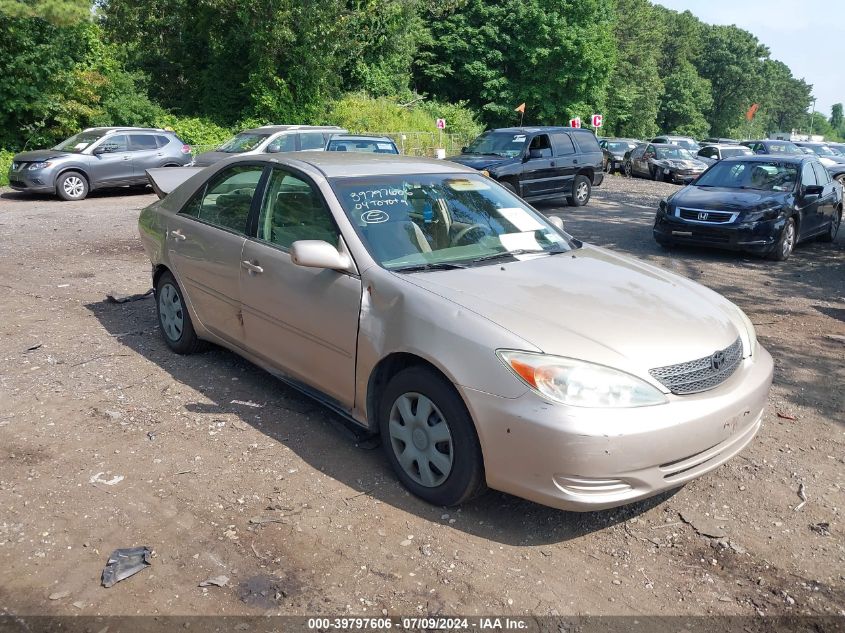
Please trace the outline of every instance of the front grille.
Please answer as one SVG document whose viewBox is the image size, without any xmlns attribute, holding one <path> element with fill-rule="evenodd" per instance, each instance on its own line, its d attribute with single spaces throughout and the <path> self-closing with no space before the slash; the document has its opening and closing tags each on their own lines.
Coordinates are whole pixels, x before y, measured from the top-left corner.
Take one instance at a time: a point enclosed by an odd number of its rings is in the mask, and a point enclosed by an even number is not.
<svg viewBox="0 0 845 633">
<path fill-rule="evenodd" d="M 737 368 L 742 357 L 742 343 L 739 337 L 733 344 L 708 356 L 688 362 L 648 370 L 650 374 L 673 393 L 677 395 L 683 395 L 701 392 L 714 388 L 729 378 Z"/>
<path fill-rule="evenodd" d="M 736 213 L 717 211 L 688 209 L 680 208 L 678 211 L 678 217 L 688 220 L 705 223 L 728 223 L 733 221 L 737 215 Z"/>
</svg>

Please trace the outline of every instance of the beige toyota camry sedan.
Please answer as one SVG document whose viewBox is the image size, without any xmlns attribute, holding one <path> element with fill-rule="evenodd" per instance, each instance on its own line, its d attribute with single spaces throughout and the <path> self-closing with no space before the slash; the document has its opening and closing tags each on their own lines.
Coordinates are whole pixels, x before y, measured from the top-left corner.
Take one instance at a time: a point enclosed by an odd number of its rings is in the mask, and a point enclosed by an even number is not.
<svg viewBox="0 0 845 633">
<path fill-rule="evenodd" d="M 161 198 L 140 213 L 140 235 L 151 259 L 159 325 L 167 345 L 177 353 L 195 352 L 208 340 L 232 350 L 381 437 L 386 456 L 403 485 L 422 498 L 437 505 L 459 504 L 489 487 L 565 510 L 595 510 L 628 503 L 681 485 L 718 467 L 744 448 L 759 430 L 774 365 L 742 310 L 718 294 L 687 279 L 636 260 L 580 242 L 500 185 L 471 169 L 443 161 L 366 154 L 303 153 L 233 158 L 204 169 L 149 170 L 150 179 Z"/>
</svg>

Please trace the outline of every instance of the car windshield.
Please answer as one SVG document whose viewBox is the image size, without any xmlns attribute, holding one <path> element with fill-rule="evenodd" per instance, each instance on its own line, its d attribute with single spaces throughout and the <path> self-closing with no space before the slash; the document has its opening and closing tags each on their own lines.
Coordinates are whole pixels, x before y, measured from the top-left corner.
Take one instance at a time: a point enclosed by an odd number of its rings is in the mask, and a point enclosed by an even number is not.
<svg viewBox="0 0 845 633">
<path fill-rule="evenodd" d="M 749 189 L 784 192 L 793 190 L 798 180 L 798 164 L 775 161 L 722 161 L 714 165 L 695 182 L 695 186 L 702 187 L 716 187 L 738 189 Z"/>
<path fill-rule="evenodd" d="M 616 141 L 609 141 L 607 144 L 608 151 L 615 153 L 622 153 L 626 152 L 631 149 L 637 146 L 632 143 Z"/>
<path fill-rule="evenodd" d="M 375 153 L 399 154 L 394 144 L 390 140 L 374 139 L 333 139 L 328 142 L 327 151 L 345 151 Z"/>
<path fill-rule="evenodd" d="M 765 153 L 771 154 L 775 154 L 779 153 L 784 154 L 800 154 L 804 152 L 796 145 L 790 142 L 778 142 L 776 143 L 769 143 L 767 147 L 765 147 Z"/>
<path fill-rule="evenodd" d="M 688 150 L 696 150 L 696 151 L 700 148 L 699 144 L 692 139 L 680 138 L 669 139 L 669 144 L 677 145 Z"/>
<path fill-rule="evenodd" d="M 104 137 L 104 133 L 100 132 L 81 132 L 67 139 L 52 149 L 76 153 L 80 153 L 93 143 Z"/>
<path fill-rule="evenodd" d="M 693 155 L 687 150 L 681 147 L 674 147 L 670 148 L 656 148 L 656 158 L 663 160 L 669 159 L 670 160 L 694 160 Z"/>
<path fill-rule="evenodd" d="M 240 153 L 250 151 L 254 149 L 270 136 L 269 134 L 255 133 L 239 133 L 219 147 L 217 151 L 228 153 Z"/>
<path fill-rule="evenodd" d="M 384 267 L 391 270 L 460 267 L 501 259 L 528 258 L 571 250 L 574 244 L 542 216 L 504 188 L 480 175 L 472 174 L 422 174 L 418 175 L 382 175 L 359 178 L 338 178 L 331 180 L 331 185 L 348 217 L 357 230 L 370 254 Z"/>
<path fill-rule="evenodd" d="M 494 132 L 487 132 L 478 137 L 469 145 L 464 153 L 469 154 L 492 154 L 512 158 L 518 156 L 522 153 L 527 141 L 527 135 L 518 133 Z"/>
<path fill-rule="evenodd" d="M 748 155 L 753 155 L 753 152 L 748 148 L 743 147 L 741 148 L 724 148 L 720 151 L 723 158 Z"/>
<path fill-rule="evenodd" d="M 839 154 L 827 146 L 807 146 L 816 154 L 822 156 L 838 156 Z"/>
</svg>

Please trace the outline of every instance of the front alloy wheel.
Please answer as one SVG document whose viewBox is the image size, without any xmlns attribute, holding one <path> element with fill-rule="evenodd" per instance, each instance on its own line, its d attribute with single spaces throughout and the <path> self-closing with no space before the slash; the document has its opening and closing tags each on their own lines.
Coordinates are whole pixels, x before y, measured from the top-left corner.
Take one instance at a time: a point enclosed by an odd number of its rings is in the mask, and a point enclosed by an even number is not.
<svg viewBox="0 0 845 633">
<path fill-rule="evenodd" d="M 779 240 L 774 249 L 770 255 L 771 258 L 778 261 L 784 261 L 788 259 L 792 252 L 795 246 L 797 237 L 796 226 L 794 218 L 790 217 L 786 221 Z"/>
<path fill-rule="evenodd" d="M 406 474 L 418 484 L 430 488 L 440 485 L 446 480 L 451 472 L 453 463 L 453 443 L 449 426 L 440 410 L 429 398 L 418 393 L 408 392 L 399 396 L 392 406 L 388 425 L 391 445 L 398 461 Z"/>
<path fill-rule="evenodd" d="M 379 428 L 385 453 L 399 479 L 408 490 L 432 504 L 443 506 L 455 505 L 474 497 L 484 489 L 485 480 L 483 459 L 474 423 L 462 399 L 452 383 L 434 369 L 419 364 L 402 370 L 390 379 L 381 395 L 378 411 Z"/>
</svg>

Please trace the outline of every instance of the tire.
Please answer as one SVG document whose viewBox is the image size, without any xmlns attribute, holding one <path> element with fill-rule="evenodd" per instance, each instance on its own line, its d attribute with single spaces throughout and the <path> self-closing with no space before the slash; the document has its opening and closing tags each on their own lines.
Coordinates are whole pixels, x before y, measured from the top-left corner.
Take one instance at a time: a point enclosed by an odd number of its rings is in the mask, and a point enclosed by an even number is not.
<svg viewBox="0 0 845 633">
<path fill-rule="evenodd" d="M 794 249 L 797 239 L 797 231 L 794 218 L 791 217 L 787 219 L 778 241 L 773 250 L 769 253 L 768 257 L 773 260 L 778 261 L 786 261 L 789 257 Z"/>
<path fill-rule="evenodd" d="M 434 505 L 451 506 L 460 504 L 480 494 L 485 488 L 483 459 L 474 424 L 464 404 L 452 384 L 435 371 L 426 367 L 415 366 L 400 371 L 388 383 L 381 397 L 378 410 L 380 434 L 387 458 L 403 485 L 415 495 Z M 421 406 L 429 407 L 429 415 L 423 420 L 416 419 Z"/>
<path fill-rule="evenodd" d="M 570 206 L 579 207 L 587 204 L 591 195 L 591 184 L 589 179 L 583 175 L 576 175 L 573 181 L 572 188 L 572 194 L 566 197 L 567 202 Z"/>
<path fill-rule="evenodd" d="M 56 192 L 59 197 L 66 201 L 76 201 L 85 199 L 89 192 L 89 184 L 86 177 L 79 172 L 73 171 L 69 171 L 60 175 L 56 183 Z"/>
<path fill-rule="evenodd" d="M 179 354 L 190 354 L 200 351 L 206 347 L 206 343 L 198 338 L 192 324 L 181 289 L 172 274 L 168 271 L 163 273 L 157 282 L 155 294 L 156 304 L 156 311 L 159 328 L 166 343 L 171 350 Z"/>
<path fill-rule="evenodd" d="M 633 178 L 633 172 L 632 165 L 629 160 L 624 163 L 624 175 L 629 178 Z"/>
<path fill-rule="evenodd" d="M 838 232 L 841 225 L 842 215 L 842 208 L 838 208 L 834 210 L 834 216 L 828 228 L 828 232 L 820 236 L 820 240 L 824 242 L 833 242 L 836 238 Z"/>
<path fill-rule="evenodd" d="M 655 167 L 652 167 L 652 172 L 651 174 L 654 181 L 665 181 L 665 179 L 659 169 Z"/>
</svg>

